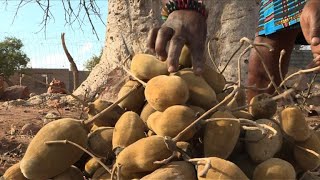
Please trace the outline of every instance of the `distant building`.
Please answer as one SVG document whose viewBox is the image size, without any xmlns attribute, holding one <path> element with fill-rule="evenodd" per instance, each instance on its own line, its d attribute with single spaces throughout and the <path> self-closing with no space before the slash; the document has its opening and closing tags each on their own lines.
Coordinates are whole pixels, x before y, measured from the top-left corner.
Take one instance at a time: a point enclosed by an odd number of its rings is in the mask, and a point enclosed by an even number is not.
<svg viewBox="0 0 320 180">
<path fill-rule="evenodd" d="M 48 87 L 41 83 L 40 83 L 36 81 L 40 81 L 44 83 L 49 84 L 54 78 L 61 81 L 65 83 L 66 87 L 66 89 L 72 92 L 73 88 L 73 75 L 72 71 L 69 71 L 69 69 L 49 69 L 36 68 L 32 69 L 27 69 L 23 70 L 23 74 L 19 73 L 15 73 L 10 79 L 14 85 L 21 85 L 28 86 L 30 92 L 38 94 L 46 93 Z M 90 72 L 88 71 L 79 71 L 79 85 L 86 79 Z M 24 76 L 24 74 L 28 75 L 29 76 Z M 32 78 L 28 77 L 31 76 Z"/>
</svg>

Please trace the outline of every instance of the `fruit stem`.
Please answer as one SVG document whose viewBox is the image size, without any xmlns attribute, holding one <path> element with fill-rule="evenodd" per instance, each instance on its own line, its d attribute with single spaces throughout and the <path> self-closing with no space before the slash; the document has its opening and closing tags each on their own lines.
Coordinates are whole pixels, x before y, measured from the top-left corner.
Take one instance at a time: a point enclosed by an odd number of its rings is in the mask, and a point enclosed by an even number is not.
<svg viewBox="0 0 320 180">
<path fill-rule="evenodd" d="M 144 86 L 142 87 L 146 87 L 146 84 L 148 83 L 146 83 L 137 77 L 131 72 L 129 71 L 131 70 L 129 70 L 124 66 L 121 67 L 125 70 L 123 71 L 125 71 L 136 80 Z"/>
<path fill-rule="evenodd" d="M 74 146 L 78 148 L 88 154 L 93 158 L 107 171 L 111 174 L 111 171 L 99 158 L 92 154 L 92 153 L 81 146 L 71 141 L 67 140 L 56 140 L 54 141 L 46 141 L 45 143 L 46 145 L 59 144 L 69 144 Z"/>
<path fill-rule="evenodd" d="M 265 43 L 254 43 L 249 39 L 245 37 L 241 39 L 240 42 L 244 42 L 244 41 L 250 44 L 256 51 L 258 55 L 260 61 L 263 66 L 263 67 L 267 74 L 275 89 L 278 94 L 280 94 L 281 93 L 278 87 L 274 81 L 269 70 L 268 69 L 265 63 L 261 53 L 258 49 L 257 46 L 262 46 L 267 48 L 271 51 L 273 51 L 273 48 L 269 45 Z"/>
<path fill-rule="evenodd" d="M 85 121 L 84 120 L 84 125 L 87 125 L 93 122 L 102 116 L 106 113 L 110 111 L 114 108 L 121 102 L 126 98 L 137 90 L 140 85 L 135 85 L 134 87 L 123 96 L 111 105 L 103 110 L 99 113 L 97 114 L 92 118 Z"/>
<path fill-rule="evenodd" d="M 219 107 L 223 105 L 230 100 L 234 96 L 236 92 L 238 92 L 239 87 L 235 86 L 237 87 L 234 87 L 234 90 L 219 103 L 215 106 L 210 109 L 198 118 L 192 123 L 178 134 L 177 136 L 172 139 L 173 141 L 178 142 L 183 136 L 186 133 L 194 126 L 200 121 L 211 113 L 216 111 Z"/>
</svg>

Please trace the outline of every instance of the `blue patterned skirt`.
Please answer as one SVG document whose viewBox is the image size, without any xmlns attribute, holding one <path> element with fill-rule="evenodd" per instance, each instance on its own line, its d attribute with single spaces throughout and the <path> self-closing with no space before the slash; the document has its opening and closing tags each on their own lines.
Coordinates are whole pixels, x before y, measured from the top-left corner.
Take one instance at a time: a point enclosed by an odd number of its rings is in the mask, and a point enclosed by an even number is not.
<svg viewBox="0 0 320 180">
<path fill-rule="evenodd" d="M 304 6 L 307 1 L 308 0 L 261 0 L 259 21 L 258 30 L 259 35 L 269 35 L 286 28 L 296 28 L 300 27 L 300 16 L 302 12 Z"/>
</svg>

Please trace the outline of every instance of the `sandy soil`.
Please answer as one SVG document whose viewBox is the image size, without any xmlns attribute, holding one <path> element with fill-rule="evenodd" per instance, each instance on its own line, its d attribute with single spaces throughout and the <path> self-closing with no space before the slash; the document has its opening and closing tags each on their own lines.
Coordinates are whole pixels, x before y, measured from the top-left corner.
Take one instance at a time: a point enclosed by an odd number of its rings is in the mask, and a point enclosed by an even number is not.
<svg viewBox="0 0 320 180">
<path fill-rule="evenodd" d="M 43 120 L 45 116 L 48 112 L 55 112 L 59 114 L 58 110 L 54 108 L 34 107 L 25 107 L 21 106 L 17 107 L 15 106 L 9 107 L 5 107 L 1 106 L 2 103 L 0 102 L 0 177 L 7 168 L 16 163 L 21 159 L 29 143 L 33 136 L 32 133 L 22 134 L 21 130 L 24 125 L 28 123 L 33 123 L 35 127 L 39 127 L 39 128 L 43 126 Z M 79 118 L 81 113 L 81 109 L 73 107 L 65 107 L 59 109 L 62 117 L 66 117 Z"/>
</svg>

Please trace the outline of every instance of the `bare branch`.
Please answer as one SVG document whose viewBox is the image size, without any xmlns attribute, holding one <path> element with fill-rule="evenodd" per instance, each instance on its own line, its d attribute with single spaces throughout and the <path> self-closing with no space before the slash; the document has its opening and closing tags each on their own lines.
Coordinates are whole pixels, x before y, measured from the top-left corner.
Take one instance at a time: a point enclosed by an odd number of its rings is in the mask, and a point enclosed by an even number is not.
<svg viewBox="0 0 320 180">
<path fill-rule="evenodd" d="M 99 40 L 99 38 L 95 28 L 92 22 L 89 11 L 86 5 L 85 0 L 83 0 L 83 6 L 87 15 L 87 17 L 89 21 L 92 28 L 93 33 L 95 34 L 98 40 Z"/>
</svg>

